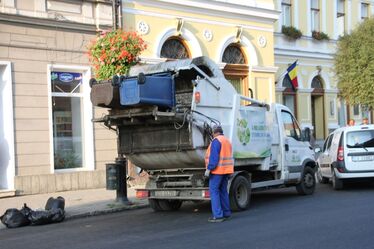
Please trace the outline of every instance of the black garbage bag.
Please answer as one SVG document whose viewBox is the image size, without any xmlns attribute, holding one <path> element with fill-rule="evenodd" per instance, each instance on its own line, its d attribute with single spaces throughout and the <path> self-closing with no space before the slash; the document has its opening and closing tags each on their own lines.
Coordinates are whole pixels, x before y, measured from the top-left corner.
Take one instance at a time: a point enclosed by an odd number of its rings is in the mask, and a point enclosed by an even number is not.
<svg viewBox="0 0 374 249">
<path fill-rule="evenodd" d="M 39 211 L 31 211 L 29 217 L 28 215 L 29 220 L 31 223 L 31 225 L 42 225 L 59 222 L 63 221 L 65 217 L 65 213 L 63 209 L 57 208 L 58 209 L 54 209 Z"/>
<path fill-rule="evenodd" d="M 27 216 L 29 213 L 30 209 L 25 205 L 21 210 L 15 209 L 16 208 L 7 209 L 5 213 L 0 218 L 2 223 L 8 228 L 15 228 L 28 225 L 30 224 L 30 221 Z"/>
<path fill-rule="evenodd" d="M 65 199 L 63 197 L 59 196 L 56 198 L 50 197 L 47 201 L 47 202 L 45 206 L 45 210 L 58 209 L 64 210 L 65 206 Z"/>
</svg>

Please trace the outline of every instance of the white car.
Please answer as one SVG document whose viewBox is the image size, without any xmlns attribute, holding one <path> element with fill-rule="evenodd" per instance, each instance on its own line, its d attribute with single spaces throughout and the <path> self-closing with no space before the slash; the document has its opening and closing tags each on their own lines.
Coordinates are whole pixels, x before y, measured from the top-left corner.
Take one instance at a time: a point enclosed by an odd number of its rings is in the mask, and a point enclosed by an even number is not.
<svg viewBox="0 0 374 249">
<path fill-rule="evenodd" d="M 374 178 L 374 125 L 359 125 L 357 126 L 345 127 L 337 129 L 326 138 L 323 148 L 318 157 L 317 162 L 317 177 L 320 183 L 328 183 L 331 178 L 333 188 L 337 190 L 344 188 L 344 181 L 348 179 L 361 178 Z"/>
</svg>

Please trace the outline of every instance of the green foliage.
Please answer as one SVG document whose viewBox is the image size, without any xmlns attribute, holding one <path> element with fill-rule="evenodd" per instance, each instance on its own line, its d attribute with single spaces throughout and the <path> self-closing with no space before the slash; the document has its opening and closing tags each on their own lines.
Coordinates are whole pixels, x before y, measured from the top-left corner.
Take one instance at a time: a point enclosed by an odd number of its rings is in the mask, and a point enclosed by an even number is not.
<svg viewBox="0 0 374 249">
<path fill-rule="evenodd" d="M 298 39 L 302 36 L 302 32 L 298 29 L 292 26 L 284 26 L 283 24 L 282 29 L 282 33 L 288 37 L 294 39 Z"/>
<path fill-rule="evenodd" d="M 127 74 L 131 66 L 135 65 L 138 61 L 138 57 L 141 52 L 145 50 L 147 46 L 141 37 L 135 32 L 128 32 L 121 30 L 115 30 L 106 32 L 101 35 L 92 41 L 88 48 L 88 54 L 90 62 L 94 69 L 96 79 L 101 80 L 111 79 L 115 74 L 123 75 Z"/>
<path fill-rule="evenodd" d="M 328 40 L 330 39 L 328 35 L 329 34 L 327 34 L 323 32 L 316 31 L 312 31 L 312 37 L 317 40 Z"/>
<path fill-rule="evenodd" d="M 337 52 L 334 59 L 335 61 L 335 65 L 334 69 L 338 82 L 338 87 L 343 98 L 345 98 L 349 104 L 359 104 L 374 108 L 374 18 L 370 18 L 361 23 L 351 34 L 340 37 L 337 44 Z"/>
</svg>

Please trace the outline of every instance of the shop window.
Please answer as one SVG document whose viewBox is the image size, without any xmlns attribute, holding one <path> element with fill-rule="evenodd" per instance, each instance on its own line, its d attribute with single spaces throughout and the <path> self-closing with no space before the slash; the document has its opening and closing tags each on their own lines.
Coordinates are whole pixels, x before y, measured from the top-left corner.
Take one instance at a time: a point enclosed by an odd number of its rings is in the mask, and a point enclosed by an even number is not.
<svg viewBox="0 0 374 249">
<path fill-rule="evenodd" d="M 311 30 L 314 31 L 320 31 L 320 11 L 319 0 L 311 0 Z"/>
<path fill-rule="evenodd" d="M 54 71 L 51 72 L 52 88 L 52 106 L 53 128 L 54 165 L 55 169 L 78 168 L 82 167 L 82 129 L 83 131 L 81 114 L 82 104 L 80 90 L 82 82 L 82 73 L 58 72 Z"/>
<path fill-rule="evenodd" d="M 281 23 L 285 26 L 292 26 L 292 22 L 291 15 L 292 11 L 291 10 L 291 0 L 282 0 L 281 6 L 282 10 L 282 19 L 283 23 Z"/>
<path fill-rule="evenodd" d="M 344 3 L 345 5 L 345 0 L 336 0 L 337 2 L 337 34 L 340 36 L 344 35 L 345 29 L 345 8 Z"/>
<path fill-rule="evenodd" d="M 184 43 L 180 38 L 176 37 L 172 37 L 165 41 L 166 42 L 162 45 L 160 57 L 162 58 L 175 59 L 183 59 L 190 58 L 190 54 L 187 48 Z"/>
</svg>

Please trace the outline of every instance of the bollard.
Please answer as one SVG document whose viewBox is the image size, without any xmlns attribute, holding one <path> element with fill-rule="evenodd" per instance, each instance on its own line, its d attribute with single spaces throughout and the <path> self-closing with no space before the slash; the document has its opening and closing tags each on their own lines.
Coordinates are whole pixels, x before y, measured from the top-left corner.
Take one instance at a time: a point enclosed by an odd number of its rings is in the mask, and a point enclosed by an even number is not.
<svg viewBox="0 0 374 249">
<path fill-rule="evenodd" d="M 130 205 L 132 203 L 128 200 L 127 193 L 127 182 L 126 178 L 127 166 L 127 159 L 122 157 L 117 157 L 115 163 L 110 163 L 106 164 L 106 188 L 109 190 L 116 190 L 116 201 L 121 203 L 124 204 Z"/>
</svg>

